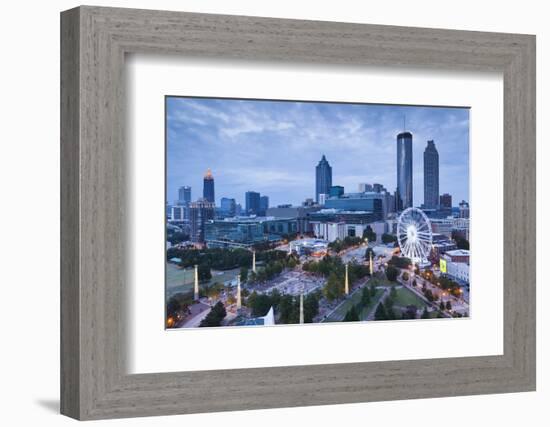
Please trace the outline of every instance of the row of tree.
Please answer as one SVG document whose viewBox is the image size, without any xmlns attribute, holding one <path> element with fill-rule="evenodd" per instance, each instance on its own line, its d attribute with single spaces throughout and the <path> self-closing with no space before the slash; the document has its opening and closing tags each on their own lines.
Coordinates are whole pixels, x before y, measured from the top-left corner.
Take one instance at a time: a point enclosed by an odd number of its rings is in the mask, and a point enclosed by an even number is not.
<svg viewBox="0 0 550 427">
<path fill-rule="evenodd" d="M 253 291 L 246 300 L 246 305 L 251 309 L 252 315 L 258 317 L 265 316 L 271 307 L 273 307 L 278 318 L 278 323 L 285 324 L 294 324 L 299 323 L 299 296 L 295 296 L 287 294 L 282 294 L 276 289 L 270 293 L 262 294 Z M 304 323 L 312 323 L 314 317 L 317 316 L 319 309 L 319 300 L 321 296 L 319 292 L 312 292 L 305 296 L 303 301 L 304 313 Z"/>
<path fill-rule="evenodd" d="M 224 304 L 220 301 L 214 305 L 214 306 L 207 315 L 200 323 L 200 327 L 212 327 L 221 326 L 221 323 L 225 317 L 227 313 Z"/>
<path fill-rule="evenodd" d="M 423 271 L 422 276 L 423 278 L 433 284 L 438 286 L 447 291 L 456 297 L 459 297 L 461 294 L 461 288 L 459 284 L 446 276 L 440 275 L 440 277 L 436 277 L 430 269 Z"/>
<path fill-rule="evenodd" d="M 328 247 L 337 253 L 350 247 L 356 246 L 362 243 L 363 239 L 358 236 L 347 236 L 343 239 L 338 239 L 330 243 L 329 243 Z"/>
<path fill-rule="evenodd" d="M 329 302 L 331 302 L 342 297 L 345 291 L 345 266 L 339 256 L 332 257 L 327 255 L 319 261 L 310 261 L 303 264 L 302 269 L 311 273 L 328 278 L 322 292 Z M 351 286 L 358 280 L 363 278 L 370 274 L 369 267 L 353 262 L 348 264 L 348 279 Z"/>
<path fill-rule="evenodd" d="M 357 321 L 361 320 L 360 315 L 364 308 L 369 306 L 376 294 L 376 289 L 373 283 L 369 287 L 365 286 L 361 292 L 361 299 L 347 311 L 345 316 L 343 320 L 344 322 Z"/>
</svg>

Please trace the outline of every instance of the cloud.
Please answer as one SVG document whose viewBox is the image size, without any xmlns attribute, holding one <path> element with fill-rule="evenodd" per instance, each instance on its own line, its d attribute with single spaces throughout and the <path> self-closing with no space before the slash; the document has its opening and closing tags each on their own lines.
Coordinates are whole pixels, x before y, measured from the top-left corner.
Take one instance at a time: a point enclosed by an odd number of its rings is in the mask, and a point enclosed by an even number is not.
<svg viewBox="0 0 550 427">
<path fill-rule="evenodd" d="M 422 155 L 427 139 L 435 139 L 440 155 L 441 183 L 450 188 L 441 190 L 454 193 L 461 198 L 468 199 L 468 183 L 463 179 L 448 180 L 446 176 L 468 176 L 468 110 L 464 109 L 378 105 L 208 99 L 189 98 L 169 98 L 167 103 L 168 199 L 174 199 L 178 186 L 191 185 L 196 188 L 195 196 L 202 192 L 202 175 L 207 168 L 212 168 L 216 181 L 216 195 L 240 198 L 245 190 L 261 190 L 269 193 L 273 203 L 299 203 L 307 197 L 314 197 L 315 167 L 324 153 L 333 167 L 333 183 L 343 184 L 351 191 L 356 191 L 358 182 L 379 182 L 393 193 L 396 181 L 396 135 L 403 129 L 403 118 L 406 117 L 407 128 L 413 132 L 413 171 L 415 204 L 421 204 L 423 195 L 422 174 Z"/>
</svg>

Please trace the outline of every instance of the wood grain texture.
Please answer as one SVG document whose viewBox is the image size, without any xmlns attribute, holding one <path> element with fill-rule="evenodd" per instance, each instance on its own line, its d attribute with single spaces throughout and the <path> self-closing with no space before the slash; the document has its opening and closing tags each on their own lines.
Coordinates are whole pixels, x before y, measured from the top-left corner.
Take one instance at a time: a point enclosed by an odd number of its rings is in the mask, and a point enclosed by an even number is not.
<svg viewBox="0 0 550 427">
<path fill-rule="evenodd" d="M 77 419 L 94 419 L 297 406 L 535 390 L 535 36 L 431 29 L 125 9 L 82 7 L 62 13 L 62 92 L 61 96 L 62 224 L 62 345 L 61 412 Z M 314 63 L 353 67 L 376 65 L 443 69 L 501 71 L 504 76 L 504 262 L 504 354 L 499 356 L 380 362 L 132 375 L 126 373 L 125 295 L 128 276 L 125 253 L 129 238 L 123 222 L 126 205 L 126 171 L 124 55 L 128 53 L 173 54 L 195 57 Z"/>
</svg>

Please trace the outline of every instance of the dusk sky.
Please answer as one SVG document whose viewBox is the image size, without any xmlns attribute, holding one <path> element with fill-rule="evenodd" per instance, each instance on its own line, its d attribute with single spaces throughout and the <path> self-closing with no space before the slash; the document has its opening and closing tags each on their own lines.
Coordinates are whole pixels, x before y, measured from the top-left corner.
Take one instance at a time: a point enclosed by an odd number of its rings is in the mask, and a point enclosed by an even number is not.
<svg viewBox="0 0 550 427">
<path fill-rule="evenodd" d="M 192 200 L 202 197 L 203 177 L 207 169 L 211 168 L 215 181 L 215 205 L 219 206 L 221 197 L 232 197 L 244 207 L 244 195 L 249 189 L 270 197 L 270 206 L 287 203 L 300 204 L 307 198 L 315 198 L 315 168 L 324 153 L 332 168 L 333 185 L 343 185 L 346 192 L 357 192 L 359 183 L 382 183 L 392 194 L 396 187 L 396 135 L 403 130 L 403 120 L 406 116 L 406 129 L 413 134 L 413 197 L 415 207 L 423 203 L 423 154 L 427 140 L 434 140 L 440 159 L 440 193 L 451 193 L 454 207 L 462 200 L 469 201 L 469 110 L 465 108 L 422 107 L 305 102 L 234 100 L 168 97 L 167 104 L 167 201 L 171 203 L 177 200 L 177 188 L 186 185 L 192 186 Z"/>
</svg>

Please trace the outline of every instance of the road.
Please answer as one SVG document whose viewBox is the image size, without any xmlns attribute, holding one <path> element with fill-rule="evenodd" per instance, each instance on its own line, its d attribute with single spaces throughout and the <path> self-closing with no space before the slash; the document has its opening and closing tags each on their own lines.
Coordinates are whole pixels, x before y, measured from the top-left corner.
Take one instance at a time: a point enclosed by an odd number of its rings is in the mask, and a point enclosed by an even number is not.
<svg viewBox="0 0 550 427">
<path fill-rule="evenodd" d="M 452 310 L 462 314 L 469 314 L 469 305 L 467 302 L 452 295 L 448 292 L 426 280 L 420 276 L 416 275 L 413 277 L 417 282 L 417 286 L 416 288 L 411 285 L 413 279 L 411 278 L 407 283 L 403 283 L 405 286 L 428 303 L 433 308 L 439 309 L 439 302 L 430 303 L 425 297 L 423 293 L 420 290 L 425 283 L 427 289 L 431 290 L 434 296 L 438 296 L 438 299 L 444 302 L 451 301 Z M 445 310 L 442 314 L 446 317 L 452 317 L 452 315 Z"/>
<path fill-rule="evenodd" d="M 211 307 L 203 303 L 200 303 L 205 307 L 201 307 L 201 311 L 194 315 L 193 317 L 186 319 L 186 321 L 180 325 L 178 325 L 178 328 L 192 328 L 199 327 L 199 326 L 201 322 L 208 314 L 211 310 Z"/>
</svg>

